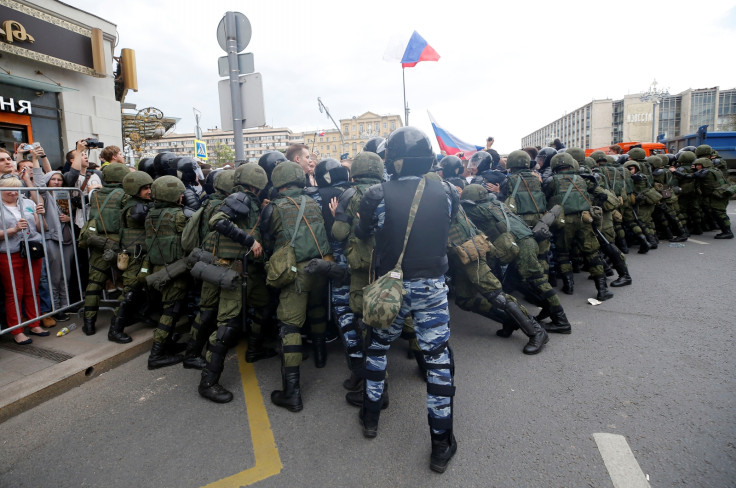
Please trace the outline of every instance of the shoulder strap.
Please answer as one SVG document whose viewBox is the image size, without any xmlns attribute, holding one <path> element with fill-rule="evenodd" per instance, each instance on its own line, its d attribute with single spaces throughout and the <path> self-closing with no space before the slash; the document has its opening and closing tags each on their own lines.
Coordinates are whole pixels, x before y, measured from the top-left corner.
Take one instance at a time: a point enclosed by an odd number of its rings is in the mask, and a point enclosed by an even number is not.
<svg viewBox="0 0 736 488">
<path fill-rule="evenodd" d="M 516 180 L 511 196 L 511 198 L 515 198 L 516 195 L 521 182 L 523 178 L 523 176 L 519 175 L 517 175 Z"/>
<path fill-rule="evenodd" d="M 398 259 L 396 266 L 399 267 L 401 264 L 410 233 L 415 219 L 418 208 L 426 183 L 426 179 L 422 177 L 415 193 L 409 213 L 409 218 L 401 254 Z"/>
<path fill-rule="evenodd" d="M 303 194 L 301 197 L 297 219 L 291 241 L 290 242 L 291 247 L 295 247 L 295 239 L 305 210 L 306 198 Z"/>
<path fill-rule="evenodd" d="M 566 178 L 570 183 L 566 192 L 560 205 L 563 207 L 570 194 L 572 190 L 572 189 L 575 185 L 574 183 L 577 178 L 577 175 L 573 175 L 573 178 Z"/>
</svg>

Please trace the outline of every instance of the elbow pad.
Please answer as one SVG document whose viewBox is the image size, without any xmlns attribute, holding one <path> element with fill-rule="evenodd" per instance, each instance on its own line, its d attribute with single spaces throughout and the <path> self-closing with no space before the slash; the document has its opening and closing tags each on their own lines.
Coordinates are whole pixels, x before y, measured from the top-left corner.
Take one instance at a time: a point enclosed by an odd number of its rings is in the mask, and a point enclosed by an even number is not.
<svg viewBox="0 0 736 488">
<path fill-rule="evenodd" d="M 361 239 L 365 239 L 372 234 L 372 228 L 374 224 L 374 214 L 376 209 L 384 198 L 384 190 L 382 184 L 376 184 L 368 189 L 362 197 L 359 208 L 360 219 L 359 224 L 356 228 L 356 236 Z"/>
<path fill-rule="evenodd" d="M 228 196 L 224 201 L 224 203 L 218 210 L 222 212 L 230 218 L 230 219 L 237 220 L 247 217 L 250 211 L 250 198 L 244 193 L 239 192 Z"/>
<path fill-rule="evenodd" d="M 222 235 L 240 244 L 249 248 L 254 244 L 255 239 L 244 231 L 236 226 L 230 221 L 226 219 L 220 219 L 214 226 L 215 230 Z"/>
</svg>

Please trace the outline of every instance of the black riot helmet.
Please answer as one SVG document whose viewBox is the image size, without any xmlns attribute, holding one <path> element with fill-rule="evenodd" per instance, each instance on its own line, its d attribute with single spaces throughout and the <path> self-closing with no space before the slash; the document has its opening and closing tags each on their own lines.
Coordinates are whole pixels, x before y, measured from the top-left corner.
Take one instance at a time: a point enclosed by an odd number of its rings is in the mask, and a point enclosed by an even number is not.
<svg viewBox="0 0 736 488">
<path fill-rule="evenodd" d="M 493 161 L 492 155 L 485 151 L 478 151 L 473 154 L 470 159 L 468 163 L 468 168 L 471 169 L 477 168 L 477 175 L 488 170 L 491 168 Z"/>
<path fill-rule="evenodd" d="M 551 160 L 553 156 L 557 154 L 557 150 L 551 147 L 544 147 L 539 151 L 537 156 L 537 160 L 540 166 L 540 170 L 544 169 L 550 166 Z"/>
<path fill-rule="evenodd" d="M 386 139 L 382 137 L 373 137 L 366 142 L 363 148 L 363 152 L 364 151 L 372 152 L 378 154 L 383 160 L 385 157 L 385 143 Z"/>
<path fill-rule="evenodd" d="M 335 159 L 331 158 L 327 158 L 320 161 L 315 168 L 314 175 L 317 183 L 319 187 L 327 187 L 338 183 L 347 182 L 349 179 L 349 171 Z"/>
<path fill-rule="evenodd" d="M 154 159 L 154 169 L 157 177 L 168 175 L 173 176 L 177 176 L 177 167 L 176 160 L 179 158 L 173 152 L 163 152 L 156 155 Z"/>
<path fill-rule="evenodd" d="M 176 168 L 181 174 L 181 181 L 187 185 L 194 185 L 197 181 L 201 182 L 204 181 L 204 176 L 200 167 L 196 160 L 187 156 L 176 159 Z"/>
<path fill-rule="evenodd" d="M 270 181 L 272 171 L 276 165 L 287 160 L 284 154 L 279 151 L 270 151 L 263 154 L 260 158 L 258 162 L 259 166 L 265 170 Z"/>
<path fill-rule="evenodd" d="M 386 168 L 389 174 L 403 176 L 420 176 L 428 172 L 436 160 L 429 138 L 419 129 L 412 127 L 401 127 L 390 134 L 386 141 L 386 151 L 385 158 Z"/>
<path fill-rule="evenodd" d="M 220 168 L 216 168 L 208 173 L 207 177 L 202 185 L 203 189 L 207 195 L 211 195 L 215 193 L 214 183 L 216 176 L 224 169 Z"/>
<path fill-rule="evenodd" d="M 445 179 L 453 177 L 461 176 L 464 172 L 464 168 L 461 159 L 454 155 L 449 155 L 442 158 L 439 163 Z"/>
<path fill-rule="evenodd" d="M 139 161 L 137 170 L 146 172 L 153 180 L 157 176 L 154 167 L 154 158 L 144 158 Z"/>
</svg>

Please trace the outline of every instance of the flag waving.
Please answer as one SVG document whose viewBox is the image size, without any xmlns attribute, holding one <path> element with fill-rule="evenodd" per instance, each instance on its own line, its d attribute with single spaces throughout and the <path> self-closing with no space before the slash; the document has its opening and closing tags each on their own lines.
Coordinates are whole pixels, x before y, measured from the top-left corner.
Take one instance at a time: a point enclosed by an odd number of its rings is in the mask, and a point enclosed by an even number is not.
<svg viewBox="0 0 736 488">
<path fill-rule="evenodd" d="M 419 62 L 424 61 L 438 61 L 440 57 L 438 53 L 430 46 L 424 38 L 415 31 L 410 36 L 396 37 L 391 40 L 384 54 L 383 59 L 387 61 L 401 61 L 402 68 L 413 67 Z"/>
<path fill-rule="evenodd" d="M 454 155 L 460 152 L 463 152 L 465 158 L 469 158 L 473 154 L 478 151 L 483 149 L 483 147 L 467 143 L 461 140 L 439 126 L 429 111 L 428 112 L 429 117 L 436 137 L 441 151 L 448 155 Z"/>
</svg>

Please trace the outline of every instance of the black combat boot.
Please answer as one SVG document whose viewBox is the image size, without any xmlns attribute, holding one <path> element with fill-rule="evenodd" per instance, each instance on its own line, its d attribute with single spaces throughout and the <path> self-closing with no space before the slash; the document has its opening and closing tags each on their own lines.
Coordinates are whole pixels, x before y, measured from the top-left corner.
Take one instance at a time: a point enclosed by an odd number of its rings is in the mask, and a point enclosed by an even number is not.
<svg viewBox="0 0 736 488">
<path fill-rule="evenodd" d="M 108 332 L 108 341 L 115 342 L 121 344 L 126 344 L 132 342 L 132 338 L 127 334 L 123 331 L 124 323 L 124 319 L 119 312 L 118 315 L 113 317 Z"/>
<path fill-rule="evenodd" d="M 314 355 L 314 363 L 317 368 L 324 368 L 326 364 L 326 358 L 327 354 L 326 345 L 326 339 L 325 334 L 313 334 L 312 339 L 312 344 Z"/>
<path fill-rule="evenodd" d="M 547 333 L 538 322 L 531 318 L 527 318 L 527 320 L 520 322 L 520 328 L 529 339 L 529 340 L 523 349 L 523 354 L 532 355 L 539 353 L 544 348 L 545 344 L 549 341 L 549 337 Z"/>
<path fill-rule="evenodd" d="M 436 434 L 430 431 L 431 435 L 432 450 L 430 460 L 430 469 L 439 473 L 444 473 L 451 459 L 455 454 L 457 450 L 457 443 L 451 428 L 442 434 Z"/>
<path fill-rule="evenodd" d="M 650 249 L 653 250 L 657 249 L 659 241 L 655 234 L 646 234 L 646 238 L 649 244 Z"/>
<path fill-rule="evenodd" d="M 562 292 L 571 296 L 574 292 L 574 280 L 572 272 L 564 272 L 561 277 L 563 283 Z"/>
<path fill-rule="evenodd" d="M 524 354 L 532 355 L 541 352 L 545 345 L 549 340 L 547 333 L 534 319 L 525 315 L 518 303 L 504 298 L 505 302 L 505 311 L 529 339 L 523 350 Z"/>
<path fill-rule="evenodd" d="M 699 222 L 689 222 L 688 225 L 689 230 L 692 235 L 701 235 L 703 234 L 703 230 Z"/>
<path fill-rule="evenodd" d="M 645 254 L 650 250 L 650 246 L 649 242 L 644 234 L 639 234 L 636 236 L 638 243 L 639 241 L 639 247 L 638 254 Z"/>
<path fill-rule="evenodd" d="M 83 320 L 83 325 L 82 329 L 85 335 L 90 336 L 96 334 L 96 326 L 95 328 L 96 317 L 87 317 L 85 316 Z"/>
<path fill-rule="evenodd" d="M 623 254 L 627 254 L 629 253 L 628 244 L 626 239 L 624 236 L 623 238 L 617 237 L 615 241 L 615 243 L 617 247 Z"/>
<path fill-rule="evenodd" d="M 216 403 L 227 403 L 233 400 L 233 394 L 219 384 L 220 373 L 204 368 L 202 371 L 201 380 L 197 390 L 201 396 L 210 400 Z"/>
<path fill-rule="evenodd" d="M 203 370 L 207 363 L 201 354 L 203 348 L 209 337 L 208 335 L 204 334 L 204 331 L 199 331 L 197 335 L 197 340 L 192 338 L 188 341 L 184 355 L 183 366 L 186 369 L 194 369 Z"/>
<path fill-rule="evenodd" d="M 614 297 L 614 294 L 608 290 L 606 279 L 604 275 L 594 277 L 595 285 L 598 292 L 596 299 L 600 301 L 604 301 Z"/>
<path fill-rule="evenodd" d="M 680 220 L 670 214 L 666 214 L 668 222 L 670 223 L 670 226 L 676 229 L 677 234 L 669 239 L 670 242 L 682 242 L 686 241 L 689 237 L 689 233 L 681 223 Z"/>
<path fill-rule="evenodd" d="M 362 407 L 363 403 L 364 395 L 364 383 L 361 383 L 361 389 L 357 391 L 347 393 L 345 397 L 347 402 L 352 405 L 358 407 Z M 384 380 L 384 387 L 381 398 L 382 404 L 381 409 L 387 409 L 389 406 L 388 380 Z"/>
<path fill-rule="evenodd" d="M 183 360 L 183 357 L 179 355 L 171 355 L 164 352 L 164 344 L 159 342 L 154 341 L 152 347 L 148 360 L 148 369 L 151 370 L 169 366 L 177 364 Z"/>
<path fill-rule="evenodd" d="M 603 260 L 602 258 L 604 273 L 607 277 L 611 277 L 614 275 L 614 271 L 609 262 L 604 258 Z"/>
<path fill-rule="evenodd" d="M 276 390 L 271 393 L 271 401 L 276 405 L 287 409 L 293 412 L 298 412 L 303 409 L 303 405 L 300 390 L 300 369 L 298 365 L 294 367 L 282 367 L 282 380 L 283 390 Z"/>
<path fill-rule="evenodd" d="M 367 438 L 374 438 L 377 436 L 378 424 L 383 402 L 383 397 L 378 401 L 374 402 L 369 400 L 367 397 L 367 393 L 363 392 L 364 399 L 363 399 L 359 415 L 360 422 L 363 427 L 363 435 Z"/>
<path fill-rule="evenodd" d="M 659 236 L 660 239 L 663 239 L 670 240 L 674 238 L 674 236 L 669 226 L 663 228 Z"/>
<path fill-rule="evenodd" d="M 733 239 L 734 237 L 730 227 L 730 222 L 728 223 L 719 217 L 718 221 L 719 227 L 721 230 L 721 232 L 714 236 L 714 239 Z"/>
<path fill-rule="evenodd" d="M 251 333 L 248 337 L 247 342 L 247 349 L 245 355 L 245 359 L 247 363 L 253 363 L 263 359 L 267 359 L 275 356 L 278 354 L 276 350 L 263 346 L 263 340 L 262 336 Z"/>
<path fill-rule="evenodd" d="M 183 367 L 187 369 L 196 369 L 201 370 L 206 366 L 207 362 L 202 356 L 203 349 L 208 342 L 212 331 L 216 328 L 217 320 L 217 310 L 206 309 L 199 312 L 199 321 L 195 320 L 192 326 L 190 338 L 186 345 L 184 354 Z M 196 334 L 196 340 L 193 338 Z"/>
<path fill-rule="evenodd" d="M 620 287 L 630 285 L 632 284 L 632 279 L 629 274 L 627 265 L 623 262 L 619 262 L 621 263 L 616 264 L 615 268 L 618 274 L 618 278 L 610 283 L 610 287 Z"/>
<path fill-rule="evenodd" d="M 552 322 L 549 324 L 545 324 L 544 327 L 547 332 L 565 334 L 571 334 L 571 325 L 566 317 L 563 306 L 559 305 L 548 308 Z"/>
<path fill-rule="evenodd" d="M 363 366 L 364 359 L 361 357 L 356 357 L 348 356 L 348 366 L 351 372 L 350 377 L 343 382 L 343 387 L 347 390 L 354 392 L 360 390 L 362 386 L 362 377 L 361 373 Z"/>
</svg>

